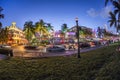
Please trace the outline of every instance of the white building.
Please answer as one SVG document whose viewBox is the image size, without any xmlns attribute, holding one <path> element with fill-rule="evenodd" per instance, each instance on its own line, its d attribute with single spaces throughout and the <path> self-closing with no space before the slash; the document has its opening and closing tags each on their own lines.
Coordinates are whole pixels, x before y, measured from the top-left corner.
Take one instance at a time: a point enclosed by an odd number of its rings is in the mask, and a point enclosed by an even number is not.
<svg viewBox="0 0 120 80">
<path fill-rule="evenodd" d="M 16 26 L 16 22 L 12 22 L 12 25 L 11 26 L 7 26 L 7 27 L 9 31 L 9 39 L 8 44 L 25 44 L 29 42 L 25 39 L 25 37 L 24 32 L 19 28 Z"/>
</svg>

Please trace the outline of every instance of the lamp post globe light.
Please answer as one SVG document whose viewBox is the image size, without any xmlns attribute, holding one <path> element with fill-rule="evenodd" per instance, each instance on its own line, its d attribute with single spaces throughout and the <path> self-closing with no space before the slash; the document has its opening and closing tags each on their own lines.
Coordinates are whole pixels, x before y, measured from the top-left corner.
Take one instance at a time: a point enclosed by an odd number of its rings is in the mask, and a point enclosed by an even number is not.
<svg viewBox="0 0 120 80">
<path fill-rule="evenodd" d="M 78 53 L 77 57 L 80 58 L 81 58 L 80 53 L 80 43 L 79 32 L 79 28 L 80 30 L 78 23 L 78 18 L 76 18 L 75 21 L 76 21 L 76 25 L 77 33 L 77 37 L 78 49 Z"/>
</svg>

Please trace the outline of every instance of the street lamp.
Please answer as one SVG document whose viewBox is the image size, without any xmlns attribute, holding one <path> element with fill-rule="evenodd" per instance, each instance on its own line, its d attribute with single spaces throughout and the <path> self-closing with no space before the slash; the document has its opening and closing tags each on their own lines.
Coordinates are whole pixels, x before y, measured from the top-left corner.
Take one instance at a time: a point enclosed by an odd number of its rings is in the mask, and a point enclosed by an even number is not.
<svg viewBox="0 0 120 80">
<path fill-rule="evenodd" d="M 78 25 L 78 18 L 76 18 L 75 21 L 76 21 L 77 33 L 77 37 L 78 49 L 78 53 L 77 57 L 80 58 L 81 58 L 80 53 L 80 44 L 79 40 L 80 42 L 79 35 L 79 29 L 80 29 Z"/>
</svg>

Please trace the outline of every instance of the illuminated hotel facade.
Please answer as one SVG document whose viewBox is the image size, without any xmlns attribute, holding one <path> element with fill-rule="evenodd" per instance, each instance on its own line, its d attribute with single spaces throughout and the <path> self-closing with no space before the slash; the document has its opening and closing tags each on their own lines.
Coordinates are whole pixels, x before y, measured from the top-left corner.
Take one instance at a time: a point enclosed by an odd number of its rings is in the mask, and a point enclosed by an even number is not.
<svg viewBox="0 0 120 80">
<path fill-rule="evenodd" d="M 25 38 L 24 32 L 20 29 L 17 27 L 16 26 L 16 22 L 12 22 L 12 25 L 11 26 L 7 26 L 7 27 L 9 31 L 8 30 L 9 36 L 8 44 L 12 45 L 13 44 L 27 44 L 28 42 Z"/>
</svg>

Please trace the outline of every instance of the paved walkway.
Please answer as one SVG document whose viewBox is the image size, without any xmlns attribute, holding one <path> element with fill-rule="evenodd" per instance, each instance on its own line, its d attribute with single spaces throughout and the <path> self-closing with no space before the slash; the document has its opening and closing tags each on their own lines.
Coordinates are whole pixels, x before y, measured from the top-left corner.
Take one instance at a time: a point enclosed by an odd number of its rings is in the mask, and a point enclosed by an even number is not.
<svg viewBox="0 0 120 80">
<path fill-rule="evenodd" d="M 8 57 L 6 55 L 0 54 L 0 60 L 7 59 Z"/>
<path fill-rule="evenodd" d="M 42 53 L 38 50 L 30 50 L 26 51 L 22 50 L 19 48 L 18 49 L 20 50 L 14 50 L 14 56 L 17 57 L 46 57 L 59 56 L 69 56 L 73 54 L 76 54 L 77 52 L 77 50 L 69 50 L 62 52 L 53 52 L 49 53 L 51 52 L 47 53 Z M 95 47 L 91 48 L 83 49 L 80 50 L 81 53 L 93 50 L 95 50 L 95 49 L 103 47 L 104 46 L 98 46 L 100 47 Z"/>
</svg>

